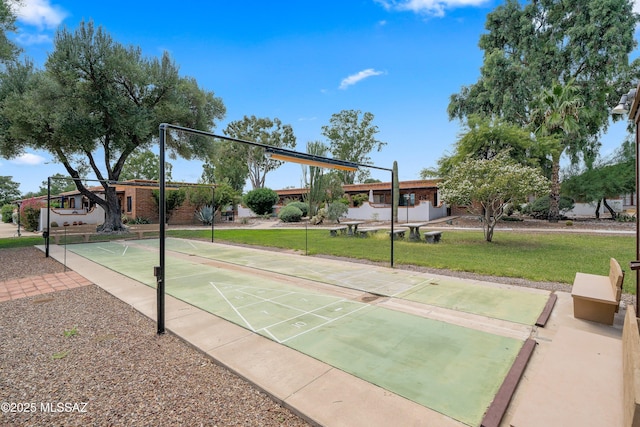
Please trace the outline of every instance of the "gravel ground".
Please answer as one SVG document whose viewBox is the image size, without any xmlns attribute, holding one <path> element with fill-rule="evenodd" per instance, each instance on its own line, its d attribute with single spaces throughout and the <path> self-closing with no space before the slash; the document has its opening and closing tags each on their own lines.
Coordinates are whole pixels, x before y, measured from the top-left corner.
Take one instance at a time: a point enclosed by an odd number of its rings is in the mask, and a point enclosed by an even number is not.
<svg viewBox="0 0 640 427">
<path fill-rule="evenodd" d="M 249 384 L 171 334 L 157 336 L 153 322 L 95 285 L 0 303 L 0 401 L 15 404 L 9 409 L 32 412 L 5 412 L 5 406 L 0 416 L 0 425 L 51 426 L 112 426 L 116 425 L 199 426 L 305 426 L 306 422 Z M 52 260 L 48 260 L 35 248 L 0 250 L 0 280 L 63 271 L 62 265 Z M 19 262 L 34 259 L 38 262 Z"/>
</svg>

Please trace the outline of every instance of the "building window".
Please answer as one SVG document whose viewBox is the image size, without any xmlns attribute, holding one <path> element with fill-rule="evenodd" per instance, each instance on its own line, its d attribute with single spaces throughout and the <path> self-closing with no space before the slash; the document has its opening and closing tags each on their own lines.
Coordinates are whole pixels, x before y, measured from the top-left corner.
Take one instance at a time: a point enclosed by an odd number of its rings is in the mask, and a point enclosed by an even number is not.
<svg viewBox="0 0 640 427">
<path fill-rule="evenodd" d="M 132 198 L 131 196 L 127 196 L 126 202 L 127 206 L 127 212 L 132 212 Z"/>
</svg>

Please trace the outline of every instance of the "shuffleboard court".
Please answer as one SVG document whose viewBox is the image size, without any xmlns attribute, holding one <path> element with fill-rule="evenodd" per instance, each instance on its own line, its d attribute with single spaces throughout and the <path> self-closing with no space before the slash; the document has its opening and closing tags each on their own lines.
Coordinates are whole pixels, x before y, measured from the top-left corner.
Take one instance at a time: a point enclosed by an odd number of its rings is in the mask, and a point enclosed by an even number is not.
<svg viewBox="0 0 640 427">
<path fill-rule="evenodd" d="M 256 269 L 254 275 L 244 270 L 224 268 L 169 255 L 166 268 L 166 293 L 227 320 L 301 352 L 471 426 L 479 425 L 483 415 L 499 388 L 523 343 L 519 340 L 396 311 L 297 286 L 289 280 L 281 281 Z M 74 244 L 68 250 L 154 288 L 153 266 L 157 263 L 157 252 L 121 242 Z"/>
<path fill-rule="evenodd" d="M 167 249 L 174 251 L 184 253 L 258 269 L 284 274 L 380 295 L 400 298 L 445 308 L 528 325 L 533 325 L 544 308 L 550 293 L 492 287 L 453 278 L 431 277 L 421 273 L 375 266 L 352 263 L 337 263 L 322 258 L 301 256 L 213 243 L 172 238 L 167 240 Z M 158 240 L 143 240 L 138 243 L 157 247 Z"/>
</svg>

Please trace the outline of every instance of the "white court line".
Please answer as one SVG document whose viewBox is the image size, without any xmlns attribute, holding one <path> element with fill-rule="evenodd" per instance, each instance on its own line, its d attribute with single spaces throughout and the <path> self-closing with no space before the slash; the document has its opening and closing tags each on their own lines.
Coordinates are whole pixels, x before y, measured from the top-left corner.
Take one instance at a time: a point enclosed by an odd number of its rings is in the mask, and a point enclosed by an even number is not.
<svg viewBox="0 0 640 427">
<path fill-rule="evenodd" d="M 113 254 L 117 254 L 116 253 L 115 251 L 112 251 L 106 248 L 100 247 L 102 246 L 97 246 L 97 249 Z"/>
<path fill-rule="evenodd" d="M 313 314 L 313 315 L 324 319 L 328 319 L 326 317 L 312 313 L 315 311 L 323 308 L 336 302 L 333 302 L 329 304 L 315 309 L 311 311 L 304 310 L 290 305 L 285 304 L 273 299 L 296 294 L 305 295 L 315 296 L 310 294 L 295 292 L 289 292 L 285 294 L 277 296 L 273 298 L 263 298 L 248 292 L 237 291 L 261 300 L 262 301 L 255 302 L 245 305 L 239 308 L 245 308 L 265 302 L 267 302 L 287 308 L 292 310 L 301 312 L 303 314 Z M 339 300 L 343 301 L 344 299 Z"/>
<path fill-rule="evenodd" d="M 370 307 L 371 306 L 367 304 L 363 304 L 362 307 L 359 308 L 336 318 L 334 318 L 322 324 L 316 326 L 298 334 L 292 336 L 281 341 L 281 343 L 284 343 L 290 340 L 308 333 L 316 329 L 343 318 L 353 314 L 365 308 Z"/>
<path fill-rule="evenodd" d="M 229 305 L 236 313 L 247 325 L 251 330 L 251 331 L 256 332 L 256 331 L 253 327 L 235 307 L 225 296 L 212 281 L 210 284 L 216 289 Z"/>
<path fill-rule="evenodd" d="M 316 314 L 314 311 L 320 310 L 330 306 L 336 304 L 346 301 L 348 301 L 344 299 L 340 299 L 324 306 L 315 309 L 311 311 L 303 312 L 304 314 L 291 317 L 267 326 L 263 327 L 257 330 L 265 330 L 273 327 L 300 317 L 303 315 L 311 315 L 325 320 L 325 324 L 332 320 L 332 318 L 327 317 Z"/>
<path fill-rule="evenodd" d="M 266 329 L 264 329 L 264 332 L 268 334 L 273 340 L 280 344 L 283 342 L 279 339 L 268 330 Z"/>
<path fill-rule="evenodd" d="M 125 255 L 129 247 L 128 245 L 125 245 L 124 252 L 123 250 L 122 256 L 126 256 Z"/>
</svg>

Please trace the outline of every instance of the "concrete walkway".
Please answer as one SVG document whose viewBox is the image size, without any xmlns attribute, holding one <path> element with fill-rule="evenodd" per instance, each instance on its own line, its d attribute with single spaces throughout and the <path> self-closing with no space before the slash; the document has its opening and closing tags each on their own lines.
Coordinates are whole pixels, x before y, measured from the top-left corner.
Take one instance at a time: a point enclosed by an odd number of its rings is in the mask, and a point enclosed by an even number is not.
<svg viewBox="0 0 640 427">
<path fill-rule="evenodd" d="M 169 296 L 166 296 L 166 328 L 260 388 L 277 400 L 315 424 L 326 426 L 386 426 L 390 425 L 423 426 L 463 426 L 459 422 L 291 349 L 278 344 Z M 613 328 L 573 318 L 571 294 L 559 292 L 556 306 L 545 328 L 532 327 L 529 334 L 538 344 L 504 417 L 499 425 L 520 427 L 549 426 L 622 425 L 622 353 L 621 332 L 624 309 L 620 310 Z M 156 317 L 156 295 L 155 290 L 67 251 L 67 266 L 152 319 Z M 50 255 L 59 260 L 64 259 L 63 247 L 52 245 Z"/>
</svg>

